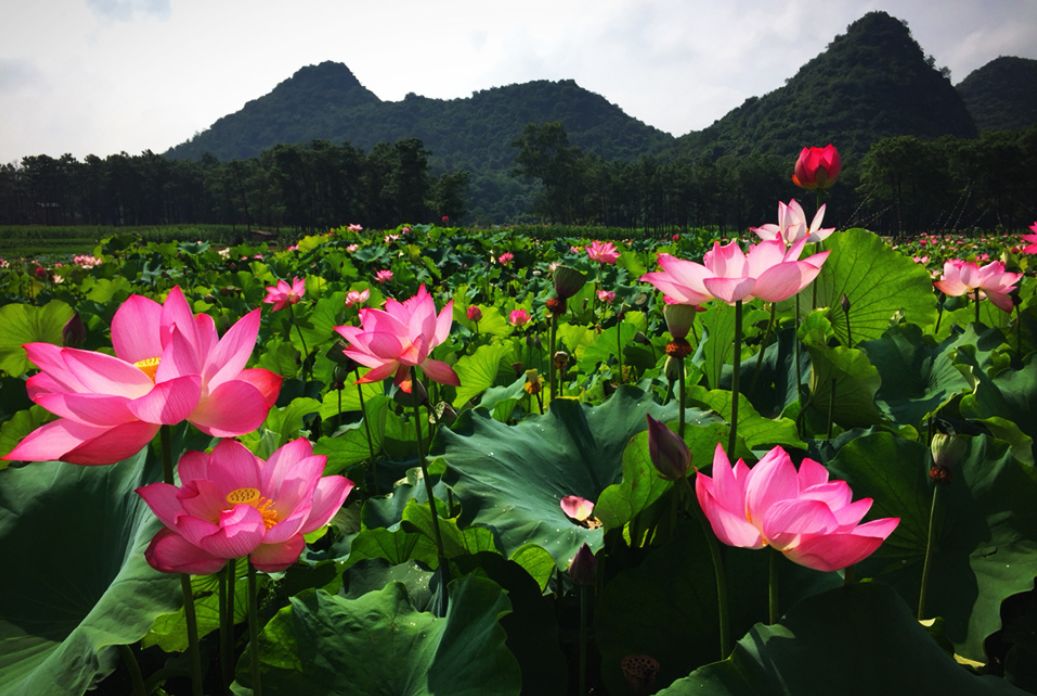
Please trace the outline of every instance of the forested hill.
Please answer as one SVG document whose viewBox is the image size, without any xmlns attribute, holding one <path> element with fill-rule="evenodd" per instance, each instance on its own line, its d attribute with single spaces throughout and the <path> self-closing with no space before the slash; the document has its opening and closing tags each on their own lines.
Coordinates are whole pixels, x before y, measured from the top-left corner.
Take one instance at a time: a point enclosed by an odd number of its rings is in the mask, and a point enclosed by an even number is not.
<svg viewBox="0 0 1037 696">
<path fill-rule="evenodd" d="M 345 64 L 329 62 L 303 68 L 268 94 L 246 104 L 242 110 L 219 119 L 212 127 L 168 152 L 170 157 L 196 159 L 207 153 L 223 160 L 251 157 L 276 144 L 309 142 L 318 139 L 341 141 L 366 149 L 376 144 L 410 138 L 421 139 L 436 161 L 452 169 L 497 170 L 510 167 L 516 155 L 511 145 L 529 122 L 561 121 L 574 144 L 608 159 L 629 159 L 668 146 L 674 138 L 627 115 L 618 106 L 568 80 L 529 82 L 479 91 L 467 98 L 440 100 L 409 94 L 400 102 L 383 101 L 361 85 Z"/>
<path fill-rule="evenodd" d="M 969 74 L 957 87 L 978 128 L 982 131 L 1003 130 L 1025 128 L 1037 123 L 1037 60 L 1014 57 L 999 57 Z"/>
<path fill-rule="evenodd" d="M 973 137 L 977 130 L 962 100 L 944 73 L 935 67 L 933 57 L 927 57 L 912 36 L 905 23 L 883 12 L 871 12 L 850 25 L 845 34 L 837 36 L 822 53 L 804 65 L 784 86 L 759 98 L 751 98 L 703 131 L 690 133 L 679 140 L 681 149 L 688 154 L 777 154 L 794 158 L 803 145 L 836 142 L 843 154 L 862 155 L 872 143 L 883 137 L 897 135 Z"/>
</svg>

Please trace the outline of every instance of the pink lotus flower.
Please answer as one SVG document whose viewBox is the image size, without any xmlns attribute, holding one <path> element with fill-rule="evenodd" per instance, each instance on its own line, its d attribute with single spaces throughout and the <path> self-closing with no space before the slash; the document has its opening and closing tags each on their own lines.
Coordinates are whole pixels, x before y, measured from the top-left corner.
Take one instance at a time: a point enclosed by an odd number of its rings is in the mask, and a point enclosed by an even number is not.
<svg viewBox="0 0 1037 696">
<path fill-rule="evenodd" d="M 595 504 L 591 501 L 576 495 L 569 495 L 561 498 L 560 503 L 561 508 L 564 514 L 574 521 L 582 523 L 590 519 L 592 515 Z"/>
<path fill-rule="evenodd" d="M 343 476 L 322 476 L 327 457 L 313 454 L 311 443 L 301 437 L 279 448 L 265 461 L 256 457 L 237 441 L 223 439 L 210 454 L 194 451 L 186 453 L 179 462 L 180 487 L 165 483 L 155 483 L 138 488 L 137 492 L 166 527 L 154 537 L 145 554 L 150 566 L 162 572 L 211 574 L 221 569 L 227 561 L 247 556 L 257 569 L 267 572 L 284 570 L 297 560 L 305 544 L 303 536 L 324 526 L 342 505 L 354 484 Z"/>
<path fill-rule="evenodd" d="M 778 201 L 778 224 L 769 223 L 758 227 L 751 227 L 750 230 L 764 240 L 782 239 L 789 247 L 805 237 L 808 243 L 816 243 L 824 240 L 834 232 L 836 228 L 821 228 L 826 206 L 821 204 L 808 228 L 804 210 L 796 199 L 791 199 L 788 204 Z"/>
<path fill-rule="evenodd" d="M 795 185 L 808 190 L 821 189 L 826 189 L 834 185 L 841 170 L 841 160 L 837 149 L 833 145 L 829 144 L 824 147 L 803 147 L 794 168 L 792 180 Z"/>
<path fill-rule="evenodd" d="M 350 307 L 359 304 L 363 304 L 367 302 L 370 297 L 370 290 L 366 288 L 360 291 L 350 290 L 346 295 L 344 302 L 346 307 Z"/>
<path fill-rule="evenodd" d="M 482 319 L 482 314 L 481 310 L 478 306 L 474 305 L 470 305 L 466 310 L 466 315 L 467 319 L 471 321 L 478 322 Z"/>
<path fill-rule="evenodd" d="M 911 259 L 916 263 L 920 263 L 918 264 L 926 265 L 929 263 L 930 259 L 928 256 L 915 256 Z"/>
<path fill-rule="evenodd" d="M 1029 243 L 1029 244 L 1021 249 L 1022 253 L 1031 254 L 1037 254 L 1037 221 L 1029 228 L 1034 234 L 1026 234 L 1022 235 L 1022 240 Z"/>
<path fill-rule="evenodd" d="M 497 263 L 502 266 L 507 266 L 511 264 L 514 258 L 514 254 L 511 252 L 505 252 L 500 254 L 497 258 Z"/>
<path fill-rule="evenodd" d="M 571 245 L 570 248 L 570 252 L 576 254 L 580 254 L 583 250 L 582 246 L 577 245 Z"/>
<path fill-rule="evenodd" d="M 980 298 L 988 297 L 995 306 L 1006 312 L 1012 312 L 1013 304 L 1010 294 L 1015 288 L 1015 284 L 1022 278 L 1022 274 L 1007 272 L 1002 261 L 995 261 L 981 267 L 976 264 L 958 259 L 945 261 L 942 278 L 935 282 L 935 287 L 948 296 L 973 295 L 978 289 Z"/>
<path fill-rule="evenodd" d="M 600 301 L 606 304 L 611 304 L 615 300 L 616 294 L 614 291 L 598 290 L 596 294 L 599 301 Z"/>
<path fill-rule="evenodd" d="M 697 305 L 714 298 L 729 303 L 756 297 L 768 302 L 778 302 L 794 296 L 815 279 L 829 253 L 825 251 L 802 260 L 798 260 L 807 240 L 803 237 L 789 249 L 781 239 L 764 241 L 750 247 L 749 254 L 743 253 L 736 240 L 722 246 L 716 241 L 712 250 L 704 254 L 704 265 L 663 254 L 658 255 L 663 271 L 644 274 L 640 279 L 653 285 L 676 303 Z"/>
<path fill-rule="evenodd" d="M 354 253 L 359 249 L 359 245 L 355 243 L 347 245 L 346 250 L 349 253 Z"/>
<path fill-rule="evenodd" d="M 516 327 L 521 326 L 529 322 L 531 318 L 530 312 L 523 308 L 517 308 L 519 309 L 512 310 L 509 315 L 509 323 Z"/>
<path fill-rule="evenodd" d="M 290 285 L 286 280 L 279 280 L 275 286 L 270 286 L 266 288 L 267 295 L 262 302 L 273 305 L 272 311 L 279 311 L 289 305 L 297 304 L 305 294 L 305 280 L 295 277 Z"/>
<path fill-rule="evenodd" d="M 395 383 L 406 393 L 411 393 L 411 368 L 419 367 L 433 380 L 439 383 L 457 386 L 461 383 L 454 371 L 447 363 L 429 358 L 431 351 L 448 337 L 452 323 L 452 299 L 437 316 L 434 300 L 422 284 L 417 294 L 401 303 L 391 298 L 386 300 L 385 309 L 362 308 L 359 314 L 362 327 L 339 326 L 334 329 L 351 344 L 343 353 L 360 364 L 372 368 L 358 383 L 377 382 L 395 373 Z"/>
<path fill-rule="evenodd" d="M 409 226 L 403 226 L 400 231 L 402 235 L 407 235 L 411 233 L 413 229 Z"/>
<path fill-rule="evenodd" d="M 353 232 L 358 233 L 364 229 L 361 225 L 354 223 L 355 224 L 350 224 L 347 228 L 349 232 Z"/>
<path fill-rule="evenodd" d="M 586 249 L 588 257 L 592 260 L 602 263 L 611 264 L 615 264 L 619 258 L 619 254 L 614 244 L 610 242 L 593 241 Z"/>
<path fill-rule="evenodd" d="M 846 481 L 829 481 L 827 469 L 815 460 L 803 459 L 798 473 L 786 452 L 780 447 L 773 448 L 751 470 L 740 458 L 733 468 L 724 449 L 718 444 L 715 451 L 711 477 L 697 472 L 695 488 L 699 503 L 718 539 L 729 546 L 754 549 L 770 546 L 797 564 L 825 572 L 836 571 L 857 563 L 873 553 L 899 524 L 899 518 L 884 518 L 859 524 L 874 502 L 866 498 L 852 502 L 852 492 Z"/>
<path fill-rule="evenodd" d="M 377 271 L 374 277 L 375 282 L 382 284 L 386 283 L 392 280 L 394 276 L 393 272 L 388 269 L 384 269 Z"/>
<path fill-rule="evenodd" d="M 400 234 L 387 234 L 382 241 L 386 244 L 396 241 L 400 239 Z"/>
<path fill-rule="evenodd" d="M 100 265 L 103 263 L 103 259 L 90 255 L 75 255 L 72 260 L 75 265 L 86 269 L 90 269 Z"/>
<path fill-rule="evenodd" d="M 672 241 L 676 242 L 680 240 L 680 234 L 678 233 L 674 233 L 671 237 Z"/>
<path fill-rule="evenodd" d="M 164 305 L 134 294 L 123 303 L 113 317 L 111 332 L 115 356 L 41 343 L 26 344 L 28 358 L 42 370 L 27 381 L 28 398 L 60 417 L 28 434 L 4 459 L 20 461 L 60 460 L 87 465 L 111 464 L 135 454 L 153 438 L 161 425 L 174 425 L 186 419 L 209 436 L 234 437 L 257 429 L 278 397 L 282 377 L 264 369 L 244 369 L 257 339 L 260 321 L 259 308 L 242 317 L 220 340 L 212 318 L 204 313 L 194 317 L 179 287 L 172 288 Z"/>
</svg>

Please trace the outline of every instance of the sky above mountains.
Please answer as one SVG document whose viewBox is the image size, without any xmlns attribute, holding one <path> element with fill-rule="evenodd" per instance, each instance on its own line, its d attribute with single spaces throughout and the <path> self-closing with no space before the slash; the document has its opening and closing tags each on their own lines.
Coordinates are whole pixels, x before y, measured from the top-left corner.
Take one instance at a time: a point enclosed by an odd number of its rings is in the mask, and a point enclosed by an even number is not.
<svg viewBox="0 0 1037 696">
<path fill-rule="evenodd" d="M 954 84 L 999 54 L 1037 58 L 1037 3 L 1032 0 L 824 0 L 727 0 L 494 0 L 413 0 L 333 2 L 329 0 L 51 0 L 33 2 L 0 1 L 0 162 L 11 162 L 31 154 L 105 155 L 116 152 L 164 151 L 267 92 L 304 65 L 330 60 L 345 63 L 363 84 L 384 100 L 401 100 L 409 91 L 432 98 L 463 98 L 480 89 L 538 79 L 573 79 L 645 122 L 676 135 L 706 127 L 746 99 L 776 89 L 863 13 L 879 8 L 907 21 L 921 48 L 951 70 Z"/>
</svg>

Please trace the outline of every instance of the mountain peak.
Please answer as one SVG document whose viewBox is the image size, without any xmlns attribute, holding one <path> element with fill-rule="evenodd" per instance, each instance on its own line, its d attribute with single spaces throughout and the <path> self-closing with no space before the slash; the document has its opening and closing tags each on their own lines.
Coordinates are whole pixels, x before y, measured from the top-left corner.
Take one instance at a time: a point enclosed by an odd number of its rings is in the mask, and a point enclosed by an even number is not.
<svg viewBox="0 0 1037 696">
<path fill-rule="evenodd" d="M 1002 56 L 991 61 L 971 73 L 956 87 L 981 131 L 1004 130 L 1029 127 L 1037 122 L 1037 60 L 1007 56 Z"/>
</svg>

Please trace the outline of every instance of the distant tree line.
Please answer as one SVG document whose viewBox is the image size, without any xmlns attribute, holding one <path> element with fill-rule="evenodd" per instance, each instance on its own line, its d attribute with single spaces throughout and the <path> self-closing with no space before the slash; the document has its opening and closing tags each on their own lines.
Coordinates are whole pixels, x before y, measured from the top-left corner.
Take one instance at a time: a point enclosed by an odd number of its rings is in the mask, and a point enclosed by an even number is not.
<svg viewBox="0 0 1037 696">
<path fill-rule="evenodd" d="M 253 158 L 221 163 L 209 155 L 198 161 L 172 160 L 148 151 L 136 156 L 121 153 L 102 158 L 90 155 L 80 161 L 68 154 L 56 159 L 45 155 L 24 157 L 19 164 L 0 165 L 0 224 L 76 225 L 156 225 L 186 223 L 238 224 L 248 227 L 293 227 L 309 231 L 358 221 L 369 227 L 389 227 L 404 222 L 428 222 L 446 215 L 455 220 L 465 214 L 467 175 L 461 171 L 432 176 L 429 171 L 427 151 L 419 140 L 410 139 L 374 146 L 368 154 L 351 146 L 315 141 L 307 145 L 278 145 Z"/>
<path fill-rule="evenodd" d="M 278 145 L 253 158 L 224 162 L 207 155 L 198 161 L 168 159 L 150 152 L 84 158 L 31 156 L 0 168 L 0 224 L 93 225 L 146 225 L 206 223 L 313 230 L 358 221 L 368 227 L 390 227 L 405 222 L 437 221 L 444 215 L 461 222 L 471 207 L 469 176 L 463 171 L 432 175 L 428 163 L 429 153 L 418 139 L 375 145 L 368 153 L 348 145 L 316 140 L 307 145 Z M 657 233 L 672 229 L 701 228 L 740 230 L 774 220 L 777 201 L 797 197 L 812 211 L 814 195 L 791 185 L 792 158 L 773 155 L 657 154 L 626 161 L 604 159 L 571 144 L 560 121 L 527 125 L 514 143 L 513 196 L 520 196 L 526 210 L 509 220 L 473 219 L 478 223 L 529 221 L 630 228 Z M 844 154 L 841 178 L 827 194 L 827 225 L 864 226 L 886 234 L 950 231 L 1020 229 L 1037 218 L 1037 126 L 1026 130 L 985 133 L 977 138 L 895 136 L 876 141 L 861 158 Z"/>
<path fill-rule="evenodd" d="M 569 224 L 598 224 L 656 231 L 667 228 L 706 227 L 742 230 L 774 219 L 776 201 L 797 197 L 813 210 L 814 194 L 795 188 L 789 180 L 795 159 L 771 155 L 674 157 L 647 156 L 630 162 L 604 160 L 571 145 L 560 122 L 529 124 L 514 144 L 517 150 L 516 173 L 540 184 L 532 211 L 544 220 Z M 861 158 L 843 156 L 843 175 L 825 199 L 829 204 L 826 224 L 867 227 L 890 235 L 929 231 L 1018 229 L 1037 219 L 1037 126 L 1026 130 L 987 133 L 978 138 L 896 136 L 877 140 Z"/>
</svg>

